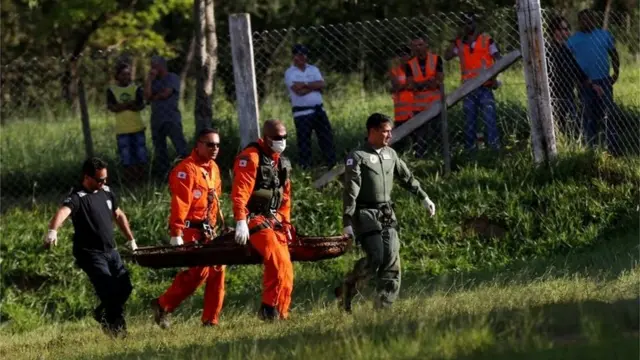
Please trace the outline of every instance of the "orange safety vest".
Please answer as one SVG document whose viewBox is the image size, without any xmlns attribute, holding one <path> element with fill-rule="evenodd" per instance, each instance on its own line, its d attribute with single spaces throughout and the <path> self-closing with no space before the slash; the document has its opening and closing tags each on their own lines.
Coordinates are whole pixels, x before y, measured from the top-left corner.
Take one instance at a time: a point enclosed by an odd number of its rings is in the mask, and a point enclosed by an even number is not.
<svg viewBox="0 0 640 360">
<path fill-rule="evenodd" d="M 412 91 L 408 90 L 401 90 L 392 94 L 394 108 L 394 120 L 397 122 L 404 122 L 411 118 L 413 114 L 413 99 L 414 97 Z M 406 84 L 406 75 L 404 69 L 404 62 L 402 64 L 391 69 L 391 75 L 397 83 L 404 85 Z"/>
<path fill-rule="evenodd" d="M 426 59 L 425 74 L 423 74 L 420 68 L 418 58 L 414 57 L 408 61 L 410 66 L 411 66 L 414 83 L 420 83 L 435 78 L 437 71 L 437 64 L 439 56 L 434 54 L 428 53 Z M 439 89 L 428 89 L 430 90 L 414 91 L 414 111 L 423 111 L 430 107 L 432 103 L 441 100 L 441 95 Z"/>
<path fill-rule="evenodd" d="M 495 63 L 492 56 L 491 57 L 489 46 L 490 36 L 485 34 L 481 34 L 476 38 L 473 52 L 470 48 L 470 44 L 464 44 L 460 39 L 455 42 L 458 49 L 458 54 L 460 61 L 460 66 L 462 78 L 462 82 L 477 77 L 481 71 L 490 67 Z"/>
</svg>

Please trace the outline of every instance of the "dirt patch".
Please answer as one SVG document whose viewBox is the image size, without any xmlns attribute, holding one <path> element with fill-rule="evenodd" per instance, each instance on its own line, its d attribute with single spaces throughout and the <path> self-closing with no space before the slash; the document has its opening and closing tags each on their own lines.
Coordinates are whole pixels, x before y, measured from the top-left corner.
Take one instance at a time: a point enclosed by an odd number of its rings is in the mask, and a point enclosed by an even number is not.
<svg viewBox="0 0 640 360">
<path fill-rule="evenodd" d="M 507 229 L 502 225 L 497 222 L 490 219 L 485 215 L 482 215 L 478 217 L 465 219 L 462 224 L 462 227 L 465 234 L 476 234 L 484 238 L 495 238 L 500 239 L 504 237 L 507 233 Z"/>
<path fill-rule="evenodd" d="M 13 285 L 18 289 L 22 291 L 28 291 L 37 290 L 41 288 L 47 282 L 51 281 L 51 277 L 49 276 L 37 274 L 30 274 L 22 272 L 12 272 L 4 276 L 4 281 L 5 285 L 9 286 Z"/>
</svg>

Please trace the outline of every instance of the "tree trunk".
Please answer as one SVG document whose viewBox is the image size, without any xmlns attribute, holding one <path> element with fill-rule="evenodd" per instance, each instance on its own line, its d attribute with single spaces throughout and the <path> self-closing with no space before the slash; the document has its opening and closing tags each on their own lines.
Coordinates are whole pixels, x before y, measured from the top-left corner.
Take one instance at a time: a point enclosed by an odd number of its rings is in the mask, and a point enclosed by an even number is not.
<svg viewBox="0 0 640 360">
<path fill-rule="evenodd" d="M 602 28 L 606 30 L 608 28 L 611 10 L 612 0 L 607 0 L 605 9 L 603 23 Z"/>
<path fill-rule="evenodd" d="M 180 101 L 183 102 L 187 93 L 186 88 L 186 82 L 189 74 L 189 70 L 191 69 L 193 61 L 195 51 L 196 41 L 196 33 L 194 32 L 191 38 L 189 47 L 186 56 L 185 62 L 180 75 L 181 81 L 180 90 L 181 88 L 180 97 L 181 97 Z"/>
<path fill-rule="evenodd" d="M 196 27 L 196 34 L 195 57 L 197 79 L 196 86 L 196 95 L 194 112 L 194 116 L 196 124 L 196 133 L 201 129 L 211 125 L 213 117 L 212 103 L 213 85 L 213 81 L 217 64 L 217 42 L 215 30 L 214 11 L 214 7 L 213 0 L 194 0 L 194 16 Z"/>
</svg>

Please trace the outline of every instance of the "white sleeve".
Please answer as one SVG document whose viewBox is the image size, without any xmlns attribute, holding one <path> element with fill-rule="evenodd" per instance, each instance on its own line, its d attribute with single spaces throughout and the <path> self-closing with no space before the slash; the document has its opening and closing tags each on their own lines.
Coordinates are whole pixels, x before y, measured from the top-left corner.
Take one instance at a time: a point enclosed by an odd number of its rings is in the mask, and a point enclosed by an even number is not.
<svg viewBox="0 0 640 360">
<path fill-rule="evenodd" d="M 456 55 L 458 55 L 458 53 L 459 51 L 457 46 L 456 45 L 453 49 L 453 53 Z"/>
<path fill-rule="evenodd" d="M 293 80 L 292 73 L 289 68 L 285 72 L 284 77 L 284 81 L 287 88 L 288 90 L 293 84 Z"/>
<path fill-rule="evenodd" d="M 320 71 L 317 67 L 314 66 L 313 69 L 313 81 L 324 81 L 324 80 Z"/>
</svg>

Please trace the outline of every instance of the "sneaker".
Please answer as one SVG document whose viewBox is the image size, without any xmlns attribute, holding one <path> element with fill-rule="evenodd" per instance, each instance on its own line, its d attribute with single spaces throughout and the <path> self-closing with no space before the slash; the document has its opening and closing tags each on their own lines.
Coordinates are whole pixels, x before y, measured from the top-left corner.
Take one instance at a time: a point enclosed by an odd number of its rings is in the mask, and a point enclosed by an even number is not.
<svg viewBox="0 0 640 360">
<path fill-rule="evenodd" d="M 167 317 L 168 313 L 160 306 L 159 301 L 156 297 L 152 302 L 151 306 L 153 310 L 154 314 L 154 319 L 156 323 L 157 324 L 163 329 L 167 329 L 170 325 L 169 321 Z"/>
</svg>

